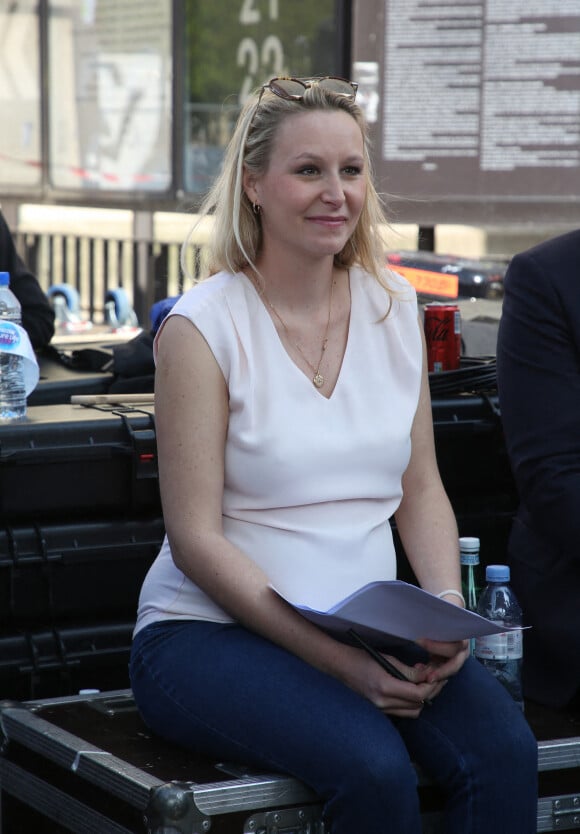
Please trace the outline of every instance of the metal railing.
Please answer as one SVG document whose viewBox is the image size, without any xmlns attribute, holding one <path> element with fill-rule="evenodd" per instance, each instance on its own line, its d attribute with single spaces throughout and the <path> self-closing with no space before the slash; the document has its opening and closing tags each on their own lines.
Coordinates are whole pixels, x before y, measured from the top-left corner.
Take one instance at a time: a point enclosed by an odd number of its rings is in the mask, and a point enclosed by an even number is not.
<svg viewBox="0 0 580 834">
<path fill-rule="evenodd" d="M 105 298 L 108 291 L 121 288 L 125 291 L 141 327 L 148 328 L 150 310 L 153 303 L 166 297 L 181 294 L 184 289 L 184 278 L 179 263 L 181 244 L 148 240 L 123 239 L 61 233 L 16 232 L 14 236 L 17 250 L 29 268 L 36 276 L 45 292 L 55 285 L 68 284 L 79 293 L 81 314 L 97 324 L 103 323 Z M 189 270 L 194 277 L 199 277 L 202 245 L 192 244 L 188 248 L 187 257 Z"/>
</svg>

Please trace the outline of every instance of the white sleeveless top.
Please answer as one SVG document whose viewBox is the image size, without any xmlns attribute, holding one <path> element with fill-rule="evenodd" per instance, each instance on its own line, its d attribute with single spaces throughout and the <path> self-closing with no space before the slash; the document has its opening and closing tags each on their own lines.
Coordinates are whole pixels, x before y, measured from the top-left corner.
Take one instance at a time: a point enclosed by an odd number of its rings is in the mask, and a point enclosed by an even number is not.
<svg viewBox="0 0 580 834">
<path fill-rule="evenodd" d="M 186 292 L 169 313 L 186 317 L 201 331 L 220 366 L 228 386 L 230 411 L 225 457 L 223 520 L 225 536 L 262 567 L 273 585 L 288 599 L 322 610 L 371 581 L 396 578 L 396 560 L 389 520 L 399 505 L 402 496 L 401 479 L 410 458 L 410 433 L 419 398 L 422 356 L 416 296 L 411 286 L 400 276 L 389 272 L 388 279 L 397 292 L 387 318 L 388 295 L 375 279 L 355 267 L 350 271 L 351 311 L 348 341 L 337 384 L 330 398 L 323 397 L 287 354 L 272 320 L 248 277 L 221 272 Z M 166 537 L 159 554 L 147 575 L 140 596 L 136 632 L 152 622 L 167 619 L 198 619 L 227 622 L 232 619 L 174 565 Z"/>
</svg>

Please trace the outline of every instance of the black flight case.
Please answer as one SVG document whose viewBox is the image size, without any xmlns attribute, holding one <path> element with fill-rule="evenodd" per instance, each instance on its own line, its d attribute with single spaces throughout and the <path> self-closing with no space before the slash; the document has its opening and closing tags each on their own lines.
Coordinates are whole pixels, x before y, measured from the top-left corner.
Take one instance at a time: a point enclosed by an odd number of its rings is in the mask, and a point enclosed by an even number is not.
<svg viewBox="0 0 580 834">
<path fill-rule="evenodd" d="M 2 834 L 22 834 L 35 831 L 44 834 L 127 834 L 135 832 L 158 834 L 325 834 L 321 800 L 303 784 L 283 774 L 251 772 L 235 764 L 202 760 L 152 736 L 139 717 L 129 690 L 23 703 L 0 703 L 0 796 L 2 804 Z M 538 805 L 537 832 L 580 829 L 580 725 L 569 718 L 527 705 L 527 716 L 538 737 L 540 791 Z M 419 774 L 424 831 L 433 834 L 440 830 L 440 796 Z"/>
<path fill-rule="evenodd" d="M 26 420 L 0 425 L 0 517 L 11 524 L 54 520 L 69 522 L 76 518 L 115 517 L 160 512 L 158 484 L 154 414 L 152 405 L 87 407 L 68 403 L 29 407 Z"/>
<path fill-rule="evenodd" d="M 25 421 L 0 425 L 0 698 L 25 699 L 73 694 L 82 688 L 116 689 L 128 685 L 127 666 L 139 590 L 146 572 L 158 552 L 164 533 L 159 494 L 154 416 L 152 403 L 127 406 L 120 404 L 84 406 L 65 403 L 30 407 Z"/>
</svg>

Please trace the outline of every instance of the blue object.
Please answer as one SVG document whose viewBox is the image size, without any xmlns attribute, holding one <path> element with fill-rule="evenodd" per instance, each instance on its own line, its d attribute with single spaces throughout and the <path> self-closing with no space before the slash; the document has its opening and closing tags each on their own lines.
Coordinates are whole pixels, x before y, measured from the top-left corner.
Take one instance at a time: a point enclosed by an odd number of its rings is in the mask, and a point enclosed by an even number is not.
<svg viewBox="0 0 580 834">
<path fill-rule="evenodd" d="M 175 304 L 181 297 L 181 295 L 177 295 L 172 297 L 168 297 L 159 301 L 152 305 L 150 312 L 151 329 L 154 335 L 158 331 L 163 321 Z"/>
<path fill-rule="evenodd" d="M 78 314 L 80 310 L 80 296 L 78 290 L 74 287 L 68 284 L 56 284 L 49 287 L 47 291 L 47 297 L 53 301 L 59 296 L 64 298 L 68 311 L 75 314 Z"/>
<path fill-rule="evenodd" d="M 112 328 L 127 327 L 134 327 L 138 325 L 137 317 L 132 307 L 127 293 L 125 289 L 121 287 L 107 289 L 104 303 L 105 319 L 106 323 Z"/>
<path fill-rule="evenodd" d="M 488 565 L 486 568 L 486 582 L 495 582 L 510 583 L 510 568 L 506 565 Z"/>
</svg>

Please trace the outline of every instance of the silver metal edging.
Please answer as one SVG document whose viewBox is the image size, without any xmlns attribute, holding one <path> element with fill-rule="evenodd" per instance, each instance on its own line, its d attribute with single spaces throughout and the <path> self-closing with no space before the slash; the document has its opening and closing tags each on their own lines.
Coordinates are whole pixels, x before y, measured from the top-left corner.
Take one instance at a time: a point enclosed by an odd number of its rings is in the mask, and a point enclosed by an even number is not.
<svg viewBox="0 0 580 834">
<path fill-rule="evenodd" d="M 296 779 L 280 775 L 264 775 L 266 776 L 251 777 L 203 785 L 191 784 L 195 804 L 199 811 L 209 816 L 224 813 L 272 807 L 282 807 L 295 804 L 312 803 L 320 803 L 320 798 L 312 791 Z"/>
<path fill-rule="evenodd" d="M 580 737 L 571 737 L 571 738 L 551 740 L 538 742 L 538 770 L 542 771 L 557 770 L 567 768 L 580 767 Z"/>
<path fill-rule="evenodd" d="M 70 770 L 98 787 L 105 788 L 118 797 L 141 810 L 145 808 L 149 801 L 151 789 L 163 785 L 162 781 L 45 720 L 27 709 L 19 707 L 9 708 L 2 712 L 1 719 L 3 732 L 7 739 L 23 744 L 26 748 L 38 753 L 66 769 Z"/>
</svg>

